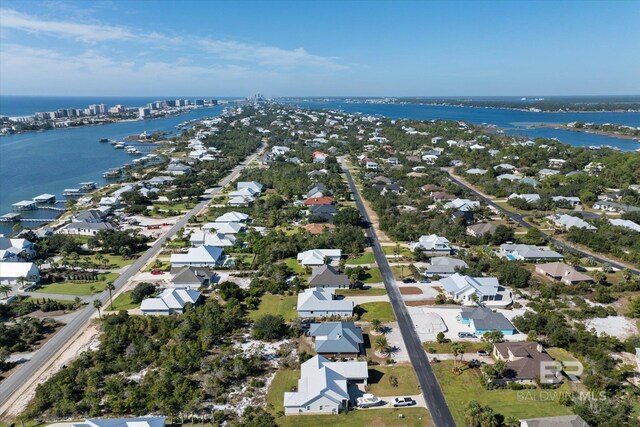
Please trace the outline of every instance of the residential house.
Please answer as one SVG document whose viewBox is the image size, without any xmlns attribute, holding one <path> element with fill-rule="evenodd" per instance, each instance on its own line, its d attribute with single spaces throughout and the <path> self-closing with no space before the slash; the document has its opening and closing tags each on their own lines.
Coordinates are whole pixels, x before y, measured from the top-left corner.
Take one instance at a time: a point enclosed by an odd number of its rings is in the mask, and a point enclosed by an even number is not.
<svg viewBox="0 0 640 427">
<path fill-rule="evenodd" d="M 0 262 L 0 285 L 9 285 L 18 284 L 18 278 L 25 278 L 25 285 L 28 283 L 37 283 L 40 279 L 40 273 L 38 268 L 33 262 L 13 262 L 10 261 L 6 262 Z"/>
<path fill-rule="evenodd" d="M 378 163 L 377 163 L 373 161 L 367 161 L 365 165 L 366 169 L 369 170 L 378 170 Z"/>
<path fill-rule="evenodd" d="M 576 228 L 590 230 L 596 230 L 597 228 L 580 218 L 565 214 L 560 215 L 552 215 L 549 217 L 554 223 L 556 227 L 566 230 L 568 230 L 572 228 Z"/>
<path fill-rule="evenodd" d="M 573 207 L 574 207 L 581 204 L 579 197 L 574 197 L 556 196 L 552 196 L 552 201 L 558 204 L 563 205 L 567 205 Z"/>
<path fill-rule="evenodd" d="M 215 276 L 215 272 L 206 267 L 196 267 L 185 266 L 181 267 L 175 267 L 170 270 L 173 277 L 171 280 L 171 286 L 175 288 L 197 289 L 198 288 L 209 285 Z"/>
<path fill-rule="evenodd" d="M 198 267 L 213 267 L 221 265 L 224 259 L 223 249 L 219 247 L 202 245 L 202 246 L 189 248 L 188 252 L 185 254 L 180 253 L 171 255 L 170 260 L 172 267 L 181 267 L 185 266 Z"/>
<path fill-rule="evenodd" d="M 430 193 L 430 197 L 436 202 L 440 202 L 444 201 L 453 200 L 457 198 L 455 195 L 451 194 L 441 191 L 435 191 Z"/>
<path fill-rule="evenodd" d="M 309 206 L 309 216 L 316 221 L 321 221 L 327 223 L 333 223 L 333 218 L 336 214 L 337 210 L 335 206 L 330 204 L 320 204 L 318 205 L 313 205 Z"/>
<path fill-rule="evenodd" d="M 564 415 L 562 416 L 553 416 L 536 418 L 520 419 L 520 427 L 590 427 L 579 415 Z"/>
<path fill-rule="evenodd" d="M 234 222 L 243 223 L 249 221 L 249 215 L 241 212 L 232 211 L 224 214 L 216 218 L 214 222 L 223 223 L 227 223 Z"/>
<path fill-rule="evenodd" d="M 417 242 L 410 242 L 408 245 L 411 251 L 419 250 L 425 253 L 432 254 L 449 255 L 451 252 L 451 248 L 448 239 L 434 234 L 430 235 L 425 235 L 421 236 Z"/>
<path fill-rule="evenodd" d="M 493 167 L 494 170 L 505 170 L 512 171 L 516 169 L 516 167 L 510 164 L 508 164 L 502 163 L 504 164 L 500 164 Z"/>
<path fill-rule="evenodd" d="M 476 168 L 472 168 L 465 171 L 465 173 L 469 175 L 485 175 L 488 171 L 484 169 Z"/>
<path fill-rule="evenodd" d="M 326 264 L 336 265 L 339 263 L 342 253 L 341 249 L 312 249 L 297 254 L 297 261 L 304 266 L 320 266 Z"/>
<path fill-rule="evenodd" d="M 332 224 L 328 223 L 311 223 L 304 226 L 305 230 L 311 234 L 316 235 L 322 234 L 328 231 L 331 232 L 336 227 Z"/>
<path fill-rule="evenodd" d="M 540 194 L 522 194 L 512 193 L 509 197 L 508 195 L 508 200 L 512 200 L 516 198 L 522 199 L 531 204 L 539 202 L 541 199 L 539 195 Z"/>
<path fill-rule="evenodd" d="M 227 235 L 232 235 L 240 233 L 246 229 L 246 225 L 242 223 L 236 222 L 215 222 L 211 223 L 207 223 L 202 226 L 202 230 L 205 231 L 215 230 L 219 233 Z"/>
<path fill-rule="evenodd" d="M 468 266 L 463 260 L 447 257 L 433 257 L 430 261 L 430 265 L 426 269 L 423 274 L 428 277 L 438 276 L 442 277 L 446 277 L 456 273 L 457 270 L 463 268 L 468 268 Z"/>
<path fill-rule="evenodd" d="M 258 182 L 252 181 L 250 182 L 238 182 L 237 185 L 237 190 L 248 189 L 250 190 L 253 195 L 257 194 L 262 193 L 264 188 L 262 184 Z"/>
<path fill-rule="evenodd" d="M 141 418 L 121 418 L 87 419 L 81 423 L 76 422 L 70 423 L 72 427 L 165 427 L 165 417 L 143 417 Z"/>
<path fill-rule="evenodd" d="M 165 172 L 171 175 L 175 176 L 179 176 L 191 173 L 191 167 L 177 162 L 173 162 L 171 163 L 170 163 Z"/>
<path fill-rule="evenodd" d="M 187 304 L 197 305 L 200 298 L 200 292 L 190 289 L 169 288 L 171 289 L 166 289 L 156 297 L 144 299 L 141 304 L 140 309 L 143 315 L 159 315 L 182 314 Z"/>
<path fill-rule="evenodd" d="M 317 287 L 307 289 L 303 292 L 298 294 L 297 309 L 299 317 L 304 318 L 339 317 L 351 317 L 353 314 L 354 302 L 346 299 L 336 299 L 335 288 L 324 288 Z"/>
<path fill-rule="evenodd" d="M 333 194 L 332 193 L 324 184 L 320 183 L 316 183 L 307 193 L 305 197 L 306 199 L 319 198 L 326 196 L 330 196 Z"/>
<path fill-rule="evenodd" d="M 446 209 L 453 209 L 459 211 L 472 211 L 480 207 L 480 201 L 474 201 L 467 199 L 456 198 L 447 203 L 442 206 Z"/>
<path fill-rule="evenodd" d="M 234 196 L 229 198 L 227 205 L 233 207 L 246 207 L 251 205 L 255 200 L 255 198 L 251 196 Z"/>
<path fill-rule="evenodd" d="M 538 172 L 538 176 L 541 178 L 543 178 L 554 175 L 557 175 L 561 173 L 561 171 L 553 169 L 543 168 Z"/>
<path fill-rule="evenodd" d="M 334 201 L 333 197 L 329 196 L 322 196 L 324 197 L 308 198 L 304 200 L 304 205 L 308 206 L 315 205 L 330 205 L 334 203 Z"/>
<path fill-rule="evenodd" d="M 273 146 L 272 149 L 272 154 L 274 154 L 276 156 L 286 155 L 291 149 L 290 147 L 282 146 Z"/>
<path fill-rule="evenodd" d="M 345 275 L 332 266 L 324 264 L 313 268 L 311 276 L 309 279 L 308 283 L 310 287 L 329 288 L 349 288 L 351 284 L 350 279 Z"/>
<path fill-rule="evenodd" d="M 309 334 L 314 339 L 316 353 L 326 357 L 355 358 L 364 353 L 364 341 L 361 327 L 355 326 L 354 322 L 326 322 L 324 323 L 313 323 L 310 325 Z"/>
<path fill-rule="evenodd" d="M 203 232 L 195 232 L 191 234 L 190 239 L 190 243 L 195 247 L 203 245 L 219 247 L 228 247 L 232 246 L 236 244 L 237 238 L 232 234 L 227 235 L 223 233 L 210 233 L 205 231 Z"/>
<path fill-rule="evenodd" d="M 572 267 L 562 262 L 552 262 L 554 263 L 538 264 L 535 269 L 536 272 L 542 275 L 569 285 L 585 282 L 593 282 L 593 279 L 588 275 L 578 272 Z"/>
<path fill-rule="evenodd" d="M 494 331 L 501 331 L 505 336 L 514 335 L 517 331 L 513 325 L 503 314 L 492 311 L 491 309 L 483 305 L 473 308 L 463 308 L 457 319 L 463 324 L 469 325 L 476 335 L 481 335 L 487 332 Z"/>
<path fill-rule="evenodd" d="M 624 213 L 629 212 L 635 212 L 640 211 L 640 207 L 633 206 L 629 205 L 623 205 L 615 202 L 607 201 L 597 201 L 592 205 L 593 209 L 604 210 L 604 211 Z"/>
<path fill-rule="evenodd" d="M 384 195 L 388 193 L 400 194 L 404 192 L 404 187 L 396 183 L 391 183 L 393 184 L 388 184 L 383 186 L 381 191 L 380 192 L 381 195 Z"/>
<path fill-rule="evenodd" d="M 511 261 L 516 260 L 530 261 L 551 260 L 562 260 L 563 256 L 557 252 L 544 247 L 521 244 L 504 244 L 500 246 L 499 256 L 500 255 Z"/>
<path fill-rule="evenodd" d="M 84 222 L 95 223 L 104 222 L 107 215 L 106 211 L 102 209 L 91 209 L 85 210 L 80 212 L 72 217 L 72 222 Z"/>
<path fill-rule="evenodd" d="M 36 253 L 34 244 L 28 240 L 21 238 L 7 238 L 0 234 L 0 262 L 18 262 L 24 260 L 29 260 L 33 258 Z"/>
<path fill-rule="evenodd" d="M 507 180 L 512 182 L 515 181 L 519 181 L 523 178 L 517 175 L 511 174 L 506 173 L 508 174 L 502 174 L 496 177 L 496 178 L 498 181 Z"/>
<path fill-rule="evenodd" d="M 478 301 L 483 302 L 497 300 L 500 288 L 498 279 L 493 277 L 473 277 L 454 273 L 448 277 L 441 279 L 440 284 L 451 298 L 464 304 L 473 304 Z"/>
<path fill-rule="evenodd" d="M 633 231 L 640 232 L 640 225 L 630 220 L 618 219 L 609 219 L 609 223 L 610 223 L 615 226 L 622 227 L 626 228 Z"/>
<path fill-rule="evenodd" d="M 64 234 L 76 235 L 89 236 L 95 236 L 99 231 L 106 230 L 114 230 L 117 228 L 109 222 L 98 222 L 74 221 L 60 229 L 59 233 Z"/>
<path fill-rule="evenodd" d="M 348 409 L 350 399 L 349 390 L 349 384 L 358 383 L 366 384 L 368 377 L 368 367 L 366 362 L 355 361 L 341 362 L 332 362 L 320 355 L 316 355 L 301 365 L 300 379 L 298 381 L 297 392 L 284 392 L 284 409 L 285 415 L 304 414 L 336 414 Z"/>
<path fill-rule="evenodd" d="M 474 237 L 481 237 L 487 234 L 493 235 L 497 229 L 497 225 L 490 223 L 479 223 L 472 225 L 468 226 L 466 230 L 467 234 Z"/>
<path fill-rule="evenodd" d="M 554 359 L 546 353 L 542 345 L 536 342 L 503 342 L 494 344 L 492 355 L 498 360 L 505 361 L 506 367 L 506 371 L 502 380 L 506 382 L 513 382 L 523 384 L 534 384 L 539 381 L 549 384 L 560 382 L 562 377 L 560 371 L 552 366 Z"/>
<path fill-rule="evenodd" d="M 549 167 L 552 168 L 561 168 L 565 165 L 566 161 L 567 160 L 561 159 L 549 159 Z"/>
</svg>

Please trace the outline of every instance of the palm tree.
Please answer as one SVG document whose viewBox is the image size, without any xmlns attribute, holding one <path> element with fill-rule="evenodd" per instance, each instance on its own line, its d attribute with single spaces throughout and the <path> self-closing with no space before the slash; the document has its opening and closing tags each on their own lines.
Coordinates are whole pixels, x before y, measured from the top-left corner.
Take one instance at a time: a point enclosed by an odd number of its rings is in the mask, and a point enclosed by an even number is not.
<svg viewBox="0 0 640 427">
<path fill-rule="evenodd" d="M 8 293 L 11 291 L 12 287 L 8 285 L 0 285 L 0 293 L 4 293 L 5 294 L 5 298 L 8 298 Z"/>
<path fill-rule="evenodd" d="M 498 377 L 502 377 L 505 373 L 507 369 L 505 360 L 497 360 L 494 366 L 495 371 Z"/>
<path fill-rule="evenodd" d="M 98 311 L 99 317 L 101 321 L 101 312 L 100 308 L 102 307 L 102 303 L 97 299 L 93 301 L 93 305 Z"/>
<path fill-rule="evenodd" d="M 473 400 L 468 403 L 464 411 L 464 413 L 467 425 L 472 426 L 477 426 L 479 425 L 483 410 L 482 406 L 477 401 Z"/>
<path fill-rule="evenodd" d="M 458 371 L 457 362 L 457 357 L 460 356 L 461 361 L 466 349 L 464 344 L 462 343 L 453 343 L 451 346 L 451 350 L 454 356 L 454 371 Z"/>
<path fill-rule="evenodd" d="M 504 419 L 503 424 L 504 427 L 519 427 L 521 424 L 517 417 L 511 416 L 509 416 Z"/>
<path fill-rule="evenodd" d="M 16 278 L 16 282 L 20 285 L 20 289 L 24 289 L 24 285 L 26 281 L 26 277 L 22 276 L 20 276 Z"/>
<path fill-rule="evenodd" d="M 376 332 L 380 333 L 383 332 L 382 326 L 382 322 L 378 319 L 373 319 L 370 323 L 371 328 Z"/>
<path fill-rule="evenodd" d="M 113 306 L 112 291 L 115 290 L 115 287 L 113 282 L 108 282 L 106 286 L 107 290 L 109 291 L 110 305 L 110 310 L 113 310 Z"/>
<path fill-rule="evenodd" d="M 375 349 L 381 353 L 381 354 L 386 355 L 390 352 L 388 340 L 383 336 L 380 337 L 375 340 Z"/>
</svg>

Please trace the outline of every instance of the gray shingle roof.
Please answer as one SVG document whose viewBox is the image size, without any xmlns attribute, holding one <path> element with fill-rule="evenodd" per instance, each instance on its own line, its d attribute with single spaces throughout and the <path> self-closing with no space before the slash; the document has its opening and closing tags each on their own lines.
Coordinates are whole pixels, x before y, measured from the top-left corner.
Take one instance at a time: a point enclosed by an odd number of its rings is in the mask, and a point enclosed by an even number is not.
<svg viewBox="0 0 640 427">
<path fill-rule="evenodd" d="M 361 328 L 355 326 L 354 322 L 327 322 L 325 323 L 315 323 L 310 325 L 310 335 L 316 337 L 315 345 L 317 353 L 329 353 L 333 354 L 340 353 L 344 354 L 351 353 L 360 353 L 360 345 L 364 343 Z"/>
<path fill-rule="evenodd" d="M 514 330 L 515 328 L 511 322 L 502 314 L 494 312 L 490 309 L 482 305 L 475 308 L 467 309 L 462 309 L 461 317 L 473 320 L 475 328 L 478 330 Z"/>
<path fill-rule="evenodd" d="M 309 280 L 309 286 L 349 286 L 350 282 L 349 278 L 330 265 L 324 265 L 313 268 L 312 275 Z"/>
</svg>

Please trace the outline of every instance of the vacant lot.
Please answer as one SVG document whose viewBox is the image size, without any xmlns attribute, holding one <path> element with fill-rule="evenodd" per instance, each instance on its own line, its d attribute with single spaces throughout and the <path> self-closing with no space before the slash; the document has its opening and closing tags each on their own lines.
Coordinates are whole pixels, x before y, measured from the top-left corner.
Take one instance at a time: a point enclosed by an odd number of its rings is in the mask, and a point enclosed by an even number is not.
<svg viewBox="0 0 640 427">
<path fill-rule="evenodd" d="M 386 295 L 386 290 L 383 288 L 367 288 L 361 289 L 361 288 L 355 289 L 336 289 L 336 295 L 351 296 L 375 296 Z"/>
<path fill-rule="evenodd" d="M 408 286 L 406 287 L 399 287 L 399 290 L 402 295 L 419 295 L 423 293 L 421 289 L 417 287 Z"/>
<path fill-rule="evenodd" d="M 254 321 L 266 314 L 280 315 L 287 321 L 291 321 L 297 317 L 296 304 L 297 306 L 297 295 L 289 296 L 266 294 L 261 297 L 261 302 L 257 310 L 249 311 L 248 317 Z"/>
<path fill-rule="evenodd" d="M 377 396 L 391 396 L 414 395 L 419 394 L 420 391 L 416 377 L 415 372 L 410 364 L 398 365 L 384 367 L 378 366 L 372 366 L 369 370 L 369 392 Z M 397 380 L 397 386 L 393 386 L 391 382 L 394 376 Z"/>
<path fill-rule="evenodd" d="M 355 312 L 360 315 L 360 320 L 368 322 L 377 319 L 383 322 L 390 322 L 396 320 L 391 304 L 388 302 L 370 302 L 356 306 Z"/>
<path fill-rule="evenodd" d="M 433 425 L 427 410 L 424 408 L 396 408 L 392 409 L 369 409 L 353 410 L 348 413 L 344 413 L 337 415 L 319 415 L 283 416 L 276 420 L 278 425 L 284 427 L 324 427 L 329 424 L 332 427 L 429 427 Z"/>
<path fill-rule="evenodd" d="M 131 295 L 132 291 L 127 291 L 122 293 L 117 297 L 113 301 L 113 307 L 111 307 L 109 301 L 105 306 L 105 310 L 111 311 L 130 310 L 128 309 L 138 308 L 140 305 L 140 303 L 133 303 L 131 300 Z"/>
</svg>

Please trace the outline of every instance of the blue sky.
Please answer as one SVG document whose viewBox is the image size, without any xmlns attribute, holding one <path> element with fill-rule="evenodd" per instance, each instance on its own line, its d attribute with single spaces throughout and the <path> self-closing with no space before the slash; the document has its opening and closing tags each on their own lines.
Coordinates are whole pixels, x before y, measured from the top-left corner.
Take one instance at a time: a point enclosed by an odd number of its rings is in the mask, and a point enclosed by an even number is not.
<svg viewBox="0 0 640 427">
<path fill-rule="evenodd" d="M 2 1 L 0 13 L 0 93 L 16 95 L 154 95 L 245 96 L 259 91 L 270 96 L 358 96 L 587 95 L 640 94 L 640 1 L 393 1 L 157 1 Z"/>
</svg>

